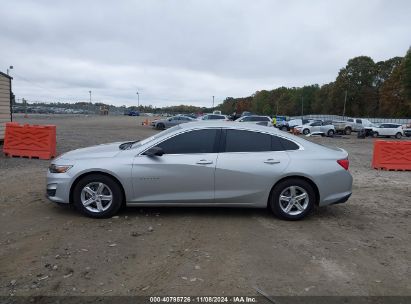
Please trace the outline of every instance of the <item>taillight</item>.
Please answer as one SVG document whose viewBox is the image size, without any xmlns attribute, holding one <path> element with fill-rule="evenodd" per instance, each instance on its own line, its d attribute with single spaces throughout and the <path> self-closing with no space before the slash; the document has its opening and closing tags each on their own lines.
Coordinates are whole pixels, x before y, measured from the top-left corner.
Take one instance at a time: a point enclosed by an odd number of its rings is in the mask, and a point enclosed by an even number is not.
<svg viewBox="0 0 411 304">
<path fill-rule="evenodd" d="M 350 169 L 349 168 L 349 160 L 347 159 L 340 159 L 342 160 L 337 160 L 337 163 L 346 170 Z"/>
</svg>

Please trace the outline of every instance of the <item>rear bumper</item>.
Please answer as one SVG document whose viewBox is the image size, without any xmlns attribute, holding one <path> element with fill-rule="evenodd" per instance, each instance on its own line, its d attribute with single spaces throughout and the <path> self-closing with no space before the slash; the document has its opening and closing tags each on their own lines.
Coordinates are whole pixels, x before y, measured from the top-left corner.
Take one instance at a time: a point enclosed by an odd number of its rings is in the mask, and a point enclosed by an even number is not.
<svg viewBox="0 0 411 304">
<path fill-rule="evenodd" d="M 331 203 L 332 205 L 337 204 L 339 204 L 347 202 L 350 197 L 353 194 L 351 193 L 348 194 L 335 201 Z"/>
</svg>

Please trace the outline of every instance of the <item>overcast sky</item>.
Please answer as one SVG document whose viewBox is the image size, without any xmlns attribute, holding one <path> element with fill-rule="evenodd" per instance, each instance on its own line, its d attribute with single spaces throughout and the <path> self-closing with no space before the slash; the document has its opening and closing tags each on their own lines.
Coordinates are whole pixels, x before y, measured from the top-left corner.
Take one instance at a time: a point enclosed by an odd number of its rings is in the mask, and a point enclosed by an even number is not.
<svg viewBox="0 0 411 304">
<path fill-rule="evenodd" d="M 157 106 L 184 104 L 211 106 L 213 94 L 218 104 L 228 96 L 236 97 L 248 96 L 261 89 L 271 89 L 281 86 L 299 86 L 316 83 L 323 84 L 334 80 L 339 70 L 353 56 L 368 55 L 376 61 L 404 55 L 411 43 L 411 1 L 407 0 L 281 1 L 265 0 L 201 0 L 71 1 L 23 1 L 0 0 L 0 71 L 5 72 L 9 65 L 15 66 L 10 74 L 14 77 L 13 88 L 17 98 L 48 101 L 70 101 L 89 100 L 88 90 L 92 90 L 92 100 L 121 105 L 136 105 L 138 90 L 141 104 Z"/>
</svg>

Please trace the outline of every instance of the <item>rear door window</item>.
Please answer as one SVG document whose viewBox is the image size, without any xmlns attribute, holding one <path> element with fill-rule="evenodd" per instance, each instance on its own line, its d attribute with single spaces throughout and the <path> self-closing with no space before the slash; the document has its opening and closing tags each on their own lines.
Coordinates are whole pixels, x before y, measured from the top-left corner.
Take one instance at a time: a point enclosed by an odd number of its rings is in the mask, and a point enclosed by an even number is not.
<svg viewBox="0 0 411 304">
<path fill-rule="evenodd" d="M 267 134 L 256 132 L 241 130 L 226 130 L 225 147 L 225 152 L 252 152 L 271 151 L 271 136 Z"/>
<path fill-rule="evenodd" d="M 225 137 L 225 152 L 254 152 L 273 151 L 277 151 L 298 150 L 299 146 L 293 142 L 287 139 L 273 135 L 262 133 L 250 131 L 242 130 L 227 130 Z"/>
</svg>

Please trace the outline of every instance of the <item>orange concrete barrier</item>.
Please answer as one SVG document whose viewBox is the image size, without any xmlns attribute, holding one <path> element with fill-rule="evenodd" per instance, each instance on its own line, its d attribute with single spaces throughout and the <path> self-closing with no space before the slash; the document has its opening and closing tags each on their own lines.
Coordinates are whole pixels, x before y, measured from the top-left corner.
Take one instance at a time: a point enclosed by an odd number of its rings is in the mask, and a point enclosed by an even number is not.
<svg viewBox="0 0 411 304">
<path fill-rule="evenodd" d="M 8 157 L 21 157 L 45 159 L 50 159 L 56 156 L 56 125 L 29 125 L 27 124 L 21 125 L 17 123 L 6 123 L 5 137 L 3 151 Z"/>
<path fill-rule="evenodd" d="M 411 141 L 391 141 L 377 140 L 374 142 L 374 146 L 372 162 L 372 168 L 376 169 L 387 170 L 411 170 Z"/>
</svg>

